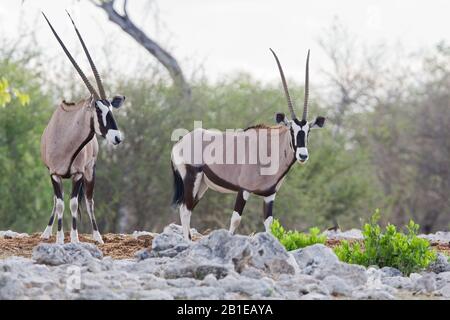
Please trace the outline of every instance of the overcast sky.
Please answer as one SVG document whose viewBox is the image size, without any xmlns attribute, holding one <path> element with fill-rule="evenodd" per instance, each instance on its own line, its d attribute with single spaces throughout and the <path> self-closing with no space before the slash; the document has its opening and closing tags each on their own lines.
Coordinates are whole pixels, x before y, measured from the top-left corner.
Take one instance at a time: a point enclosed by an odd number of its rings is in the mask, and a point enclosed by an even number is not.
<svg viewBox="0 0 450 320">
<path fill-rule="evenodd" d="M 392 44 L 399 42 L 409 50 L 430 47 L 442 39 L 450 43 L 450 0 L 419 1 L 395 0 L 316 0 L 312 1 L 288 0 L 158 0 L 155 5 L 149 5 L 147 0 L 129 0 L 129 14 L 151 36 L 165 47 L 169 47 L 188 75 L 197 65 L 203 64 L 205 72 L 211 79 L 238 71 L 245 71 L 264 81 L 278 79 L 276 67 L 268 49 L 272 47 L 276 50 L 289 77 L 302 81 L 306 50 L 311 47 L 311 73 L 321 69 L 327 60 L 316 41 L 336 16 L 354 34 L 369 43 L 385 42 Z M 69 47 L 77 51 L 79 45 L 64 10 L 68 9 L 78 24 L 90 48 L 95 52 L 106 45 L 112 51 L 118 48 L 123 54 L 119 57 L 121 66 L 126 68 L 128 64 L 136 64 L 141 59 L 151 59 L 126 35 L 116 26 L 108 21 L 105 14 L 86 0 L 26 0 L 22 6 L 22 0 L 0 0 L 0 33 L 10 38 L 18 37 L 20 27 L 34 28 L 40 43 L 45 46 L 46 53 L 51 57 L 62 58 L 61 50 L 40 15 L 41 10 L 45 12 Z M 157 8 L 157 21 L 154 13 Z"/>
</svg>

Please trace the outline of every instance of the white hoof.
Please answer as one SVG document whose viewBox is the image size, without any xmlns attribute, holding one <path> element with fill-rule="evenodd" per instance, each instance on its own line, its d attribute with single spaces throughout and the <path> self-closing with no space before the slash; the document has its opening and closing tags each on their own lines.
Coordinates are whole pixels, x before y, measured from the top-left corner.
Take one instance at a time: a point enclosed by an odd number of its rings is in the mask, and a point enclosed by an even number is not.
<svg viewBox="0 0 450 320">
<path fill-rule="evenodd" d="M 64 233 L 62 231 L 58 231 L 56 237 L 56 244 L 64 244 Z"/>
<path fill-rule="evenodd" d="M 71 236 L 70 234 L 71 239 L 71 243 L 79 243 L 78 233 L 77 230 L 71 230 Z"/>
<path fill-rule="evenodd" d="M 266 232 L 271 234 L 271 226 L 273 222 L 273 218 L 274 217 L 270 216 L 264 221 L 265 230 Z"/>
<path fill-rule="evenodd" d="M 101 234 L 98 231 L 94 231 L 93 233 L 93 237 L 92 235 L 94 241 L 98 242 L 100 244 L 104 244 L 104 240 L 103 242 Z"/>
<path fill-rule="evenodd" d="M 48 226 L 47 226 L 43 233 L 41 234 L 40 238 L 43 239 L 47 240 L 51 237 L 52 233 L 52 227 Z"/>
</svg>

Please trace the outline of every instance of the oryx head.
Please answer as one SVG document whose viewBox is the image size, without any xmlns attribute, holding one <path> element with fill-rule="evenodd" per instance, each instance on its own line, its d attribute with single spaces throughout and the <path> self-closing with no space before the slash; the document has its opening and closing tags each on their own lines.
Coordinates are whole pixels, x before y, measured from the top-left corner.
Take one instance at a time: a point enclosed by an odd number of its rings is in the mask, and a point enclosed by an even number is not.
<svg viewBox="0 0 450 320">
<path fill-rule="evenodd" d="M 107 99 L 101 78 L 85 44 L 76 26 L 69 13 L 67 12 L 70 18 L 87 57 L 95 78 L 99 92 L 96 91 L 63 43 L 44 13 L 42 13 L 59 43 L 67 56 L 77 71 L 92 96 L 93 99 L 91 107 L 95 108 L 94 117 L 94 129 L 96 133 L 107 139 L 108 142 L 116 145 L 120 143 L 123 139 L 122 135 L 118 128 L 112 112 L 112 108 L 119 108 L 123 103 L 126 97 L 122 96 L 116 96 L 111 99 Z"/>
<path fill-rule="evenodd" d="M 274 51 L 270 49 L 276 60 L 279 70 L 288 104 L 288 106 L 291 116 L 291 121 L 286 117 L 284 113 L 276 113 L 276 120 L 277 123 L 286 125 L 290 129 L 292 138 L 292 145 L 297 161 L 303 164 L 308 160 L 309 156 L 307 145 L 309 134 L 311 129 L 322 128 L 325 122 L 325 118 L 321 116 L 316 117 L 313 121 L 307 122 L 308 108 L 309 84 L 309 49 L 308 52 L 306 64 L 305 87 L 304 108 L 301 120 L 298 119 L 294 111 L 293 105 L 290 97 L 285 77 L 280 63 Z"/>
</svg>

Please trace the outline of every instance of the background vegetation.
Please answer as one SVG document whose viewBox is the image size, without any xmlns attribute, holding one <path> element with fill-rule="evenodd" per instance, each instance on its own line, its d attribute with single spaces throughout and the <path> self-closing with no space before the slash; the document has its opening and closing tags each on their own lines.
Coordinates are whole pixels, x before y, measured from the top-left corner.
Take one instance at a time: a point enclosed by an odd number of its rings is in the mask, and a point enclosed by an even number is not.
<svg viewBox="0 0 450 320">
<path fill-rule="evenodd" d="M 412 218 L 427 232 L 447 229 L 450 221 L 450 172 L 448 163 L 450 156 L 449 130 L 450 126 L 450 46 L 444 42 L 414 55 L 396 53 L 397 58 L 386 61 L 394 49 L 374 47 L 368 50 L 347 41 L 346 30 L 334 24 L 320 42 L 334 69 L 328 73 L 325 87 L 312 88 L 310 114 L 327 116 L 326 129 L 312 133 L 309 145 L 311 156 L 307 166 L 294 166 L 277 196 L 274 213 L 288 229 L 307 230 L 312 226 L 326 228 L 338 225 L 342 228 L 360 227 L 375 208 L 381 208 L 385 218 L 395 224 L 404 224 Z M 104 232 L 131 232 L 137 229 L 159 231 L 167 224 L 178 220 L 178 213 L 169 208 L 173 183 L 170 168 L 171 132 L 178 127 L 192 129 L 194 120 L 202 120 L 204 127 L 221 129 L 241 128 L 258 123 L 274 124 L 274 113 L 287 111 L 284 95 L 278 83 L 264 84 L 245 74 L 234 74 L 213 83 L 199 73 L 188 80 L 191 92 L 188 98 L 161 75 L 162 71 L 153 65 L 144 65 L 134 76 L 118 75 L 107 80 L 111 94 L 120 93 L 127 96 L 126 105 L 115 113 L 120 127 L 125 133 L 125 142 L 115 149 L 100 141 L 101 149 L 97 167 L 96 212 L 100 229 Z M 52 194 L 48 173 L 40 159 L 40 137 L 56 105 L 64 98 L 80 99 L 87 94 L 67 66 L 56 66 L 53 74 L 44 73 L 42 49 L 30 42 L 17 47 L 3 45 L 0 51 L 0 78 L 4 88 L 0 87 L 0 229 L 12 229 L 23 232 L 35 232 L 43 230 L 51 210 Z M 201 231 L 208 228 L 227 227 L 235 197 L 209 191 L 196 209 L 192 224 Z M 262 200 L 253 196 L 247 205 L 239 232 L 246 233 L 262 230 Z M 290 86 L 297 101 L 303 98 L 303 87 L 290 81 Z M 4 92 L 12 93 L 12 87 L 18 92 L 8 100 Z M 81 231 L 90 231 L 87 224 Z M 70 187 L 66 183 L 66 194 Z"/>
</svg>

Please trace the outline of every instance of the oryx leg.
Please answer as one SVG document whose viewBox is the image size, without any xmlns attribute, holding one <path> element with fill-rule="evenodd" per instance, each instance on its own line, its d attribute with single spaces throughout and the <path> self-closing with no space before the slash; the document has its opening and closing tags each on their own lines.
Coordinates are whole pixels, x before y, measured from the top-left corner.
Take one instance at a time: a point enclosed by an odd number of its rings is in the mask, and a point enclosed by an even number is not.
<svg viewBox="0 0 450 320">
<path fill-rule="evenodd" d="M 58 222 L 58 229 L 56 239 L 56 243 L 63 244 L 64 242 L 64 236 L 62 222 L 64 208 L 63 191 L 63 186 L 61 177 L 52 174 L 51 178 L 54 194 L 54 204 L 51 216 L 48 224 L 45 230 L 41 236 L 43 239 L 47 239 L 51 236 L 52 232 L 53 223 L 56 215 L 57 216 Z"/>
<path fill-rule="evenodd" d="M 275 193 L 269 196 L 265 197 L 264 198 L 264 221 L 265 231 L 269 233 L 271 233 L 271 226 L 273 221 L 273 217 L 272 213 L 273 209 L 273 204 L 275 197 Z"/>
<path fill-rule="evenodd" d="M 41 238 L 44 239 L 48 239 L 51 237 L 52 233 L 52 229 L 53 227 L 56 210 L 56 201 L 57 199 L 55 195 L 53 197 L 53 207 L 51 215 L 47 226 L 43 233 L 41 234 Z"/>
<path fill-rule="evenodd" d="M 232 235 L 240 224 L 242 213 L 246 203 L 250 195 L 250 193 L 244 190 L 240 190 L 237 195 L 237 197 L 235 203 L 234 210 L 231 217 L 230 227 L 229 231 Z"/>
<path fill-rule="evenodd" d="M 186 173 L 183 179 L 184 196 L 183 203 L 180 207 L 180 218 L 183 231 L 183 235 L 186 240 L 191 240 L 192 236 L 190 232 L 190 222 L 192 211 L 199 199 L 196 200 L 196 196 L 199 191 L 202 184 L 203 173 L 196 168 L 191 166 L 186 166 Z"/>
<path fill-rule="evenodd" d="M 85 189 L 85 194 L 87 211 L 92 225 L 93 232 L 92 236 L 94 240 L 100 244 L 104 244 L 102 237 L 99 231 L 94 213 L 94 202 L 93 198 L 95 183 L 95 168 L 93 168 L 92 171 L 91 179 L 89 180 L 88 181 L 87 176 L 84 181 Z"/>
<path fill-rule="evenodd" d="M 78 173 L 72 176 L 72 189 L 70 201 L 70 209 L 72 217 L 72 226 L 70 236 L 72 244 L 73 243 L 77 243 L 79 242 L 78 235 L 77 226 L 78 202 L 79 193 L 80 193 L 83 183 L 83 175 L 80 173 Z"/>
<path fill-rule="evenodd" d="M 198 189 L 194 183 L 194 190 L 198 190 L 197 191 L 194 195 L 195 199 L 194 208 L 200 200 L 204 195 L 208 189 L 208 187 L 204 179 L 204 173 L 201 173 L 201 178 L 197 180 L 201 181 L 200 182 L 198 186 Z"/>
</svg>

